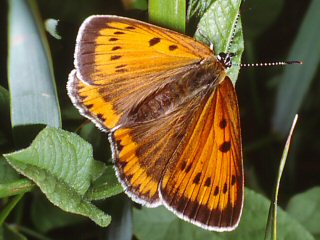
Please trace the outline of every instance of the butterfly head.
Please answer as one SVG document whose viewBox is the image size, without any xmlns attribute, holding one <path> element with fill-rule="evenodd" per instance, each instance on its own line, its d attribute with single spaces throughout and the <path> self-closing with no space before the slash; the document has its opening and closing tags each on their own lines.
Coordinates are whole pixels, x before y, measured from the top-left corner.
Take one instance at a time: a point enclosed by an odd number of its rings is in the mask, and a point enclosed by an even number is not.
<svg viewBox="0 0 320 240">
<path fill-rule="evenodd" d="M 235 55 L 235 53 L 223 53 L 223 52 L 217 55 L 217 60 L 227 69 L 229 69 L 232 65 L 232 59 Z"/>
</svg>

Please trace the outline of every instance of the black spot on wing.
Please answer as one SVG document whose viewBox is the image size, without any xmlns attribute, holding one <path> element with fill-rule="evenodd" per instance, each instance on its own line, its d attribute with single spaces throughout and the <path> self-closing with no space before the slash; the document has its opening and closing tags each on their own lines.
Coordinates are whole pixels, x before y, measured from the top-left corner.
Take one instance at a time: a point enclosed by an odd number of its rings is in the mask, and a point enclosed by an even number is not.
<svg viewBox="0 0 320 240">
<path fill-rule="evenodd" d="M 219 193 L 219 188 L 220 187 L 216 186 L 214 192 L 214 196 L 217 196 Z"/>
<path fill-rule="evenodd" d="M 228 188 L 227 182 L 226 184 L 225 182 L 223 189 L 223 193 L 225 194 L 227 192 Z"/>
<path fill-rule="evenodd" d="M 227 124 L 227 123 L 226 119 L 222 119 L 219 124 L 219 127 L 222 129 L 226 128 Z"/>
<path fill-rule="evenodd" d="M 114 46 L 112 49 L 112 51 L 118 50 L 122 48 L 119 46 Z"/>
<path fill-rule="evenodd" d="M 191 170 L 192 166 L 192 163 L 190 163 L 185 170 L 186 174 L 187 173 Z"/>
<path fill-rule="evenodd" d="M 172 51 L 178 48 L 178 46 L 176 45 L 170 45 L 169 48 L 170 51 Z"/>
<path fill-rule="evenodd" d="M 205 182 L 204 186 L 209 187 L 211 184 L 211 179 L 212 178 L 208 177 Z"/>
<path fill-rule="evenodd" d="M 159 43 L 161 39 L 157 37 L 150 39 L 149 42 L 149 46 L 153 46 Z"/>
<path fill-rule="evenodd" d="M 121 55 L 114 55 L 110 57 L 110 60 L 116 60 L 121 58 Z"/>
<path fill-rule="evenodd" d="M 231 181 L 231 185 L 234 185 L 236 182 L 236 176 L 234 175 L 232 175 Z"/>
<path fill-rule="evenodd" d="M 231 147 L 231 142 L 230 141 L 226 141 L 224 142 L 220 145 L 219 149 L 221 152 L 225 152 L 224 153 L 229 151 Z"/>
<path fill-rule="evenodd" d="M 186 167 L 186 163 L 187 162 L 183 161 L 180 168 L 182 169 L 180 170 L 184 170 Z"/>
<path fill-rule="evenodd" d="M 136 28 L 132 26 L 128 26 L 126 27 L 125 28 L 125 29 L 130 30 L 134 30 Z"/>
<path fill-rule="evenodd" d="M 106 120 L 103 116 L 103 114 L 99 113 L 95 116 L 97 116 L 97 118 L 103 122 Z"/>
<path fill-rule="evenodd" d="M 123 68 L 127 66 L 126 64 L 122 64 L 115 67 L 118 69 Z"/>
<path fill-rule="evenodd" d="M 198 174 L 194 177 L 193 182 L 195 184 L 199 184 L 201 176 L 201 175 L 200 171 L 199 173 L 196 173 Z"/>
</svg>

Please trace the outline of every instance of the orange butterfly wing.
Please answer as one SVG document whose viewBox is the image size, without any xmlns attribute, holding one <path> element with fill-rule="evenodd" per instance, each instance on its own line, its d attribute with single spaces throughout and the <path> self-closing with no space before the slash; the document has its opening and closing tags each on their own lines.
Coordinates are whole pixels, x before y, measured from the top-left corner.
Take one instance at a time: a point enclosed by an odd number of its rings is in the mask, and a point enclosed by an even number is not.
<svg viewBox="0 0 320 240">
<path fill-rule="evenodd" d="M 110 132 L 109 138 L 111 143 L 118 176 L 127 193 L 137 202 L 153 207 L 164 204 L 179 216 L 207 229 L 218 230 L 230 230 L 236 226 L 240 217 L 243 199 L 243 183 L 241 141 L 237 100 L 234 89 L 222 66 L 208 47 L 188 37 L 172 31 L 135 20 L 114 16 L 95 16 L 87 19 L 80 28 L 75 55 L 75 70 L 69 75 L 68 88 L 69 95 L 82 114 L 94 121 L 99 128 Z"/>
<path fill-rule="evenodd" d="M 162 179 L 160 191 L 161 198 L 166 206 L 181 217 L 209 230 L 225 231 L 234 229 L 238 224 L 242 210 L 243 200 L 243 176 L 240 125 L 237 100 L 234 88 L 229 78 L 227 76 L 224 81 L 219 84 L 206 103 L 197 122 L 192 135 L 184 146 L 176 151 L 167 167 Z"/>
<path fill-rule="evenodd" d="M 172 80 L 171 76 L 175 75 L 179 72 L 185 72 L 190 65 L 198 63 L 203 59 L 212 55 L 212 51 L 203 44 L 181 34 L 149 24 L 132 19 L 115 16 L 94 16 L 88 18 L 82 25 L 79 31 L 75 53 L 75 66 L 76 70 L 69 75 L 68 89 L 69 95 L 82 114 L 94 121 L 101 130 L 108 130 L 128 121 L 128 112 L 156 90 L 162 88 Z"/>
</svg>

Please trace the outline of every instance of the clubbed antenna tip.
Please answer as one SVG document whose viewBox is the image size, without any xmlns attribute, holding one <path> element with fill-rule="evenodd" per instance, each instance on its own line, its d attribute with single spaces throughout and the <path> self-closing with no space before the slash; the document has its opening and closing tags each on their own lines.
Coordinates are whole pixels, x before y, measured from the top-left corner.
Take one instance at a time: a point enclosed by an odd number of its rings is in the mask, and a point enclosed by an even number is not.
<svg viewBox="0 0 320 240">
<path fill-rule="evenodd" d="M 303 62 L 301 61 L 288 61 L 285 63 L 290 64 L 303 64 Z"/>
</svg>

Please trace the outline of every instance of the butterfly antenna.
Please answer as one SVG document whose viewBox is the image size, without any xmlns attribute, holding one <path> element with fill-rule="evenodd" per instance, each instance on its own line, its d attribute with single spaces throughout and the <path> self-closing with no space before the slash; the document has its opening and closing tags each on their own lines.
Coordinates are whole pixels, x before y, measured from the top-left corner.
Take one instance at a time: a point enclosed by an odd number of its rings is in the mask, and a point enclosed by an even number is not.
<svg viewBox="0 0 320 240">
<path fill-rule="evenodd" d="M 227 48 L 227 51 L 225 52 L 230 53 L 231 47 L 233 43 L 235 35 L 237 24 L 238 26 L 239 17 L 240 19 L 240 13 L 238 13 L 233 26 L 232 31 L 231 38 Z"/>
<path fill-rule="evenodd" d="M 294 64 L 303 64 L 303 62 L 302 61 L 298 61 L 294 60 L 296 61 L 292 61 L 276 62 L 272 62 L 256 63 L 246 63 L 236 64 L 232 64 L 235 66 L 239 66 L 240 64 L 240 67 L 261 67 L 276 66 L 280 66 Z"/>
<path fill-rule="evenodd" d="M 200 28 L 196 31 L 198 31 L 202 38 L 203 38 L 208 42 L 210 43 L 210 49 L 213 50 L 213 44 L 208 37 L 204 34 L 203 33 Z"/>
</svg>

